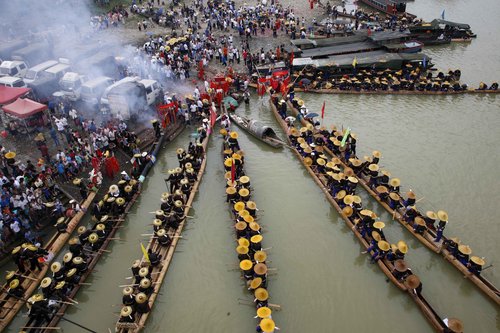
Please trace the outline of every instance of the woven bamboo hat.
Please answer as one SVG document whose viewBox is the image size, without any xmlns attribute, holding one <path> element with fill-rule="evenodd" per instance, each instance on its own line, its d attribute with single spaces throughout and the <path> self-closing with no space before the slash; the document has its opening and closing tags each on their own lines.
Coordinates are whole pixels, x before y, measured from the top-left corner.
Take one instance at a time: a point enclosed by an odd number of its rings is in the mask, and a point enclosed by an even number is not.
<svg viewBox="0 0 500 333">
<path fill-rule="evenodd" d="M 383 240 L 379 240 L 381 241 L 378 241 L 377 246 L 383 251 L 387 251 L 391 248 L 389 243 Z"/>
<path fill-rule="evenodd" d="M 257 289 L 262 283 L 262 278 L 258 277 L 256 278 L 254 278 L 250 283 L 250 288 L 253 289 Z"/>
<path fill-rule="evenodd" d="M 449 318 L 448 321 L 448 328 L 451 330 L 455 333 L 462 333 L 464 328 L 463 324 L 459 319 L 453 318 Z"/>
<path fill-rule="evenodd" d="M 268 307 L 261 307 L 257 309 L 257 316 L 260 318 L 267 318 L 271 316 L 272 312 L 270 308 Z"/>
<path fill-rule="evenodd" d="M 253 262 L 247 259 L 246 260 L 242 260 L 239 265 L 240 269 L 244 270 L 242 271 L 247 271 L 251 269 L 253 266 Z"/>
<path fill-rule="evenodd" d="M 275 328 L 275 324 L 273 320 L 269 318 L 264 318 L 266 319 L 262 319 L 259 325 L 263 332 L 266 333 L 274 332 Z"/>
<path fill-rule="evenodd" d="M 266 265 L 265 264 L 261 262 L 262 263 L 257 263 L 254 267 L 254 272 L 259 275 L 264 275 L 266 274 L 268 269 Z M 254 257 L 255 259 L 255 256 Z"/>
<path fill-rule="evenodd" d="M 267 290 L 263 288 L 257 288 L 254 293 L 255 298 L 260 301 L 265 301 L 268 299 L 269 295 Z"/>
<path fill-rule="evenodd" d="M 237 246 L 236 248 L 236 252 L 239 254 L 247 254 L 249 252 L 249 248 L 244 246 Z"/>
<path fill-rule="evenodd" d="M 249 247 L 250 243 L 249 240 L 243 237 L 242 237 L 238 239 L 238 244 L 241 246 Z"/>
<path fill-rule="evenodd" d="M 138 304 L 142 304 L 146 302 L 147 301 L 147 297 L 145 293 L 138 293 L 135 298 L 135 299 Z"/>
<path fill-rule="evenodd" d="M 236 202 L 233 207 L 235 210 L 236 211 L 240 212 L 240 211 L 244 210 L 245 206 L 245 203 L 241 201 L 237 202 Z"/>
<path fill-rule="evenodd" d="M 412 274 L 405 279 L 404 283 L 407 287 L 408 288 L 413 289 L 417 288 L 420 284 L 420 280 L 417 275 Z"/>
</svg>

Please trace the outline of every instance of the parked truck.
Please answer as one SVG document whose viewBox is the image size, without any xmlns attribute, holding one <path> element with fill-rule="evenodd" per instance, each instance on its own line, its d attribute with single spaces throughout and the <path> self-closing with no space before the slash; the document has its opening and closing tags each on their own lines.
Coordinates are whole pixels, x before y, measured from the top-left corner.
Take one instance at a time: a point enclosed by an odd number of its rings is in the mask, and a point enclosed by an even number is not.
<svg viewBox="0 0 500 333">
<path fill-rule="evenodd" d="M 127 77 L 109 86 L 106 90 L 101 98 L 101 110 L 104 114 L 108 112 L 115 116 L 124 119 L 129 119 L 134 116 L 136 116 L 142 111 L 154 106 L 162 98 L 163 94 L 162 90 L 158 82 L 154 80 L 141 79 L 137 77 Z"/>
</svg>

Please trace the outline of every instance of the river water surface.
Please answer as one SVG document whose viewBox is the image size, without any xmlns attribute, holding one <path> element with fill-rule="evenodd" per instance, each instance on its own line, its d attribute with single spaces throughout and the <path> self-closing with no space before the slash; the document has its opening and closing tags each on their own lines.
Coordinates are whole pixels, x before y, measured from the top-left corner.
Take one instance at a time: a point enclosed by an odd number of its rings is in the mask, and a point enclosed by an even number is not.
<svg viewBox="0 0 500 333">
<path fill-rule="evenodd" d="M 240 131 L 240 143 L 246 154 L 246 170 L 252 181 L 255 201 L 262 211 L 261 224 L 264 228 L 264 246 L 269 248 L 269 266 L 277 269 L 270 275 L 269 288 L 272 303 L 281 304 L 282 311 L 274 312 L 273 317 L 282 332 L 429 332 L 433 330 L 408 295 L 387 282 L 376 265 L 371 265 L 356 239 L 293 154 L 287 150 L 272 150 Z M 353 96 L 302 95 L 308 108 L 317 112 L 326 100 L 325 124 L 349 127 L 358 135 L 358 156 L 369 155 L 375 148 L 384 154 L 380 164 L 402 180 L 403 190 L 413 189 L 422 200 L 419 204 L 421 211 L 445 209 L 451 218 L 445 232 L 449 237 L 457 236 L 478 255 L 486 257 L 487 265 L 496 264 L 482 274 L 495 284 L 500 286 L 500 274 L 497 269 L 500 230 L 497 211 L 500 198 L 500 129 L 500 99 L 494 95 L 435 96 Z M 255 332 L 254 307 L 239 304 L 238 298 L 251 300 L 238 271 L 233 230 L 225 199 L 219 137 L 212 137 L 209 145 L 207 168 L 187 226 L 144 332 Z M 121 289 L 117 286 L 127 283 L 132 261 L 141 255 L 139 242 L 148 242 L 139 234 L 151 232 L 152 212 L 158 208 L 160 194 L 166 190 L 163 171 L 176 165 L 175 148 L 188 146 L 190 128 L 163 151 L 145 184 L 144 191 L 117 235 L 121 239 L 110 246 L 111 254 L 104 255 L 96 267 L 97 271 L 76 297 L 80 305 L 69 310 L 66 317 L 102 333 L 113 329 L 120 309 Z M 392 242 L 402 239 L 411 247 L 406 260 L 423 282 L 423 294 L 441 317 L 457 317 L 463 321 L 467 332 L 500 332 L 500 309 L 440 256 L 432 253 L 412 237 L 361 190 L 364 203 L 388 223 L 384 232 Z M 476 84 L 483 80 L 488 83 L 500 79 L 500 41 L 497 21 L 500 16 L 500 2 L 493 0 L 471 1 L 442 1 L 418 0 L 408 4 L 408 10 L 430 21 L 446 9 L 447 19 L 470 24 L 479 37 L 470 43 L 424 49 L 440 69 L 461 68 L 464 82 Z M 249 107 L 241 106 L 237 112 L 255 118 L 278 129 L 266 102 L 254 97 Z M 62 321 L 60 325 L 64 332 L 80 332 L 77 327 Z M 24 319 L 18 317 L 10 327 L 9 332 L 17 332 Z"/>
</svg>

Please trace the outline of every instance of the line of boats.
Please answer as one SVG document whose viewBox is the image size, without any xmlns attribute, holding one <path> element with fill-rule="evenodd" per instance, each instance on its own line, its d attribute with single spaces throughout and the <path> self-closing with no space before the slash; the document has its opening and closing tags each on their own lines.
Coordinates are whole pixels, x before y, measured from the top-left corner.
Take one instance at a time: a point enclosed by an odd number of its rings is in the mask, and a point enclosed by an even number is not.
<svg viewBox="0 0 500 333">
<path fill-rule="evenodd" d="M 449 215 L 442 210 L 437 213 L 429 211 L 424 214 L 419 212 L 416 207 L 418 200 L 413 192 L 407 192 L 407 198 L 403 198 L 399 191 L 393 191 L 400 188 L 402 182 L 397 178 L 390 179 L 390 172 L 379 170 L 377 166 L 372 167 L 375 171 L 368 170 L 369 165 L 376 157 L 365 157 L 365 163 L 356 158 L 351 158 L 347 161 L 341 156 L 325 146 L 324 151 L 332 157 L 337 159 L 343 167 L 354 170 L 359 183 L 387 212 L 423 244 L 434 252 L 439 253 L 496 303 L 500 305 L 500 290 L 484 277 L 480 275 L 481 267 L 485 265 L 484 259 L 473 255 L 470 247 L 463 244 L 456 238 L 449 238 L 442 234 L 440 226 L 435 226 L 435 221 L 440 220 L 446 225 Z M 370 177 L 364 172 L 371 171 L 374 179 L 380 175 L 387 177 L 388 186 L 375 186 L 370 181 Z M 291 102 L 287 101 L 288 109 L 293 116 L 298 116 L 299 112 Z M 312 124 L 300 116 L 301 125 L 311 128 Z M 325 140 L 331 141 L 331 136 L 325 137 L 324 130 L 317 133 Z M 420 224 L 418 228 L 411 224 L 414 220 Z M 474 266 L 472 272 L 467 265 Z M 333 148 L 338 142 L 333 142 Z M 442 235 L 438 239 L 438 232 Z M 366 168 L 359 172 L 362 167 Z"/>
<path fill-rule="evenodd" d="M 245 155 L 238 142 L 238 133 L 234 131 L 230 132 L 222 128 L 220 132 L 223 137 L 222 154 L 225 173 L 225 183 L 226 201 L 229 205 L 236 235 L 236 251 L 238 255 L 239 267 L 247 288 L 254 296 L 253 304 L 256 308 L 256 317 L 259 321 L 258 326 L 261 332 L 269 333 L 274 331 L 276 327 L 272 317 L 272 308 L 280 308 L 279 305 L 269 303 L 268 282 L 268 273 L 269 269 L 266 263 L 267 257 L 266 249 L 262 247 L 263 237 L 261 233 L 261 227 L 258 222 L 259 218 L 257 214 L 258 210 L 256 203 L 251 201 L 252 191 L 250 179 L 245 173 L 244 168 Z"/>
<path fill-rule="evenodd" d="M 120 312 L 120 316 L 115 325 L 115 332 L 140 332 L 144 327 L 157 297 L 173 257 L 177 245 L 186 222 L 201 181 L 206 165 L 206 150 L 209 138 L 209 134 L 201 144 L 203 148 L 202 160 L 199 165 L 184 161 L 176 170 L 178 177 L 182 178 L 179 183 L 180 187 L 173 186 L 174 193 L 164 192 L 161 197 L 161 208 L 155 212 L 155 218 L 153 222 L 153 233 L 148 235 L 150 239 L 141 259 L 134 262 L 132 268 L 132 282 L 124 286 L 122 302 L 123 306 Z M 176 151 L 183 153 L 182 148 Z"/>
<path fill-rule="evenodd" d="M 121 226 L 131 208 L 140 194 L 141 182 L 132 179 L 128 181 L 122 180 L 116 185 L 112 185 L 99 202 L 100 211 L 104 213 L 97 217 L 93 216 L 94 224 L 89 228 L 80 225 L 77 230 L 78 236 L 70 238 L 96 196 L 96 192 L 91 192 L 82 204 L 82 210 L 75 215 L 67 225 L 66 232 L 57 234 L 48 242 L 46 249 L 49 253 L 46 261 L 42 265 L 42 270 L 31 276 L 22 275 L 19 271 L 9 273 L 7 277 L 7 285 L 3 286 L 2 291 L 5 302 L 2 311 L 0 325 L 1 330 L 6 328 L 25 303 L 28 308 L 28 318 L 21 330 L 33 333 L 46 332 L 58 329 L 57 325 L 69 307 L 78 303 L 74 298 L 81 286 L 86 285 L 85 281 L 91 274 L 100 257 L 109 251 L 105 249 L 114 238 L 115 233 Z M 165 141 L 171 141 L 185 129 L 182 123 L 167 129 L 162 137 L 151 146 L 149 154 L 155 156 Z M 50 262 L 63 248 L 67 242 L 70 250 L 64 254 L 62 262 Z M 24 289 L 13 297 L 8 297 L 16 283 Z M 151 166 L 144 168 L 140 178 L 144 180 Z M 39 286 L 40 292 L 33 295 Z M 12 280 L 19 280 L 13 284 Z"/>
<path fill-rule="evenodd" d="M 437 332 L 445 332 L 449 329 L 453 332 L 462 332 L 464 326 L 459 319 L 451 318 L 446 320 L 447 324 L 433 308 L 422 294 L 422 286 L 420 280 L 411 270 L 403 259 L 395 259 L 403 257 L 408 250 L 405 242 L 398 242 L 398 245 L 393 246 L 384 238 L 382 229 L 386 225 L 380 221 L 375 221 L 376 215 L 371 211 L 363 208 L 360 196 L 354 195 L 355 191 L 340 190 L 333 197 L 327 178 L 337 170 L 339 175 L 343 165 L 337 157 L 329 161 L 323 150 L 318 151 L 320 161 L 313 161 L 310 157 L 306 157 L 297 149 L 297 145 L 303 147 L 302 151 L 312 151 L 314 145 L 310 145 L 299 139 L 301 135 L 292 134 L 284 120 L 280 116 L 274 103 L 270 100 L 270 108 L 276 119 L 285 133 L 289 134 L 288 141 L 292 150 L 324 193 L 326 197 L 358 239 L 367 252 L 371 254 L 373 259 L 377 260 L 377 264 L 392 283 L 400 289 L 407 292 L 421 310 L 430 323 Z M 340 178 L 351 183 L 350 188 L 355 189 L 358 181 L 352 169 L 345 168 Z M 390 253 L 391 257 L 387 255 L 380 255 Z"/>
</svg>

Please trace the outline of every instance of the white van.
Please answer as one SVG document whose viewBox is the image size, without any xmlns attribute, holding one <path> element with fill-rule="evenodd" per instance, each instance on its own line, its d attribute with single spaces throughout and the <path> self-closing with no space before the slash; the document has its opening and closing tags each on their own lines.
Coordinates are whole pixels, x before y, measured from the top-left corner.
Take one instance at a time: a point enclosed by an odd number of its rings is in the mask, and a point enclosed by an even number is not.
<svg viewBox="0 0 500 333">
<path fill-rule="evenodd" d="M 156 80 L 155 80 L 144 79 L 139 81 L 146 89 L 146 95 L 147 105 L 149 106 L 154 105 L 157 100 L 161 95 L 162 97 L 162 90 L 159 84 Z"/>
<path fill-rule="evenodd" d="M 61 90 L 66 98 L 70 100 L 75 101 L 79 100 L 83 83 L 87 81 L 86 77 L 75 72 L 67 72 L 61 79 L 59 83 Z"/>
<path fill-rule="evenodd" d="M 97 105 L 101 97 L 105 91 L 109 86 L 113 84 L 113 80 L 110 77 L 102 76 L 85 82 L 82 86 L 81 95 L 82 100 L 92 105 Z"/>
<path fill-rule="evenodd" d="M 52 78 L 54 78 L 58 80 L 62 78 L 63 77 L 65 73 L 70 71 L 70 64 L 59 63 L 58 64 L 49 68 L 44 70 L 42 73 L 43 76 L 48 76 Z"/>
<path fill-rule="evenodd" d="M 5 77 L 0 77 L 0 84 L 1 86 L 12 87 L 21 88 L 25 88 L 27 87 L 26 83 L 22 79 L 18 77 L 4 76 Z"/>
<path fill-rule="evenodd" d="M 27 70 L 27 65 L 22 61 L 3 61 L 0 66 L 0 76 L 2 76 L 23 77 L 25 74 Z"/>
<path fill-rule="evenodd" d="M 58 61 L 54 60 L 50 60 L 39 64 L 30 68 L 29 68 L 24 77 L 24 81 L 27 83 L 31 83 L 31 82 L 35 81 L 39 74 L 43 71 L 58 64 Z"/>
</svg>

